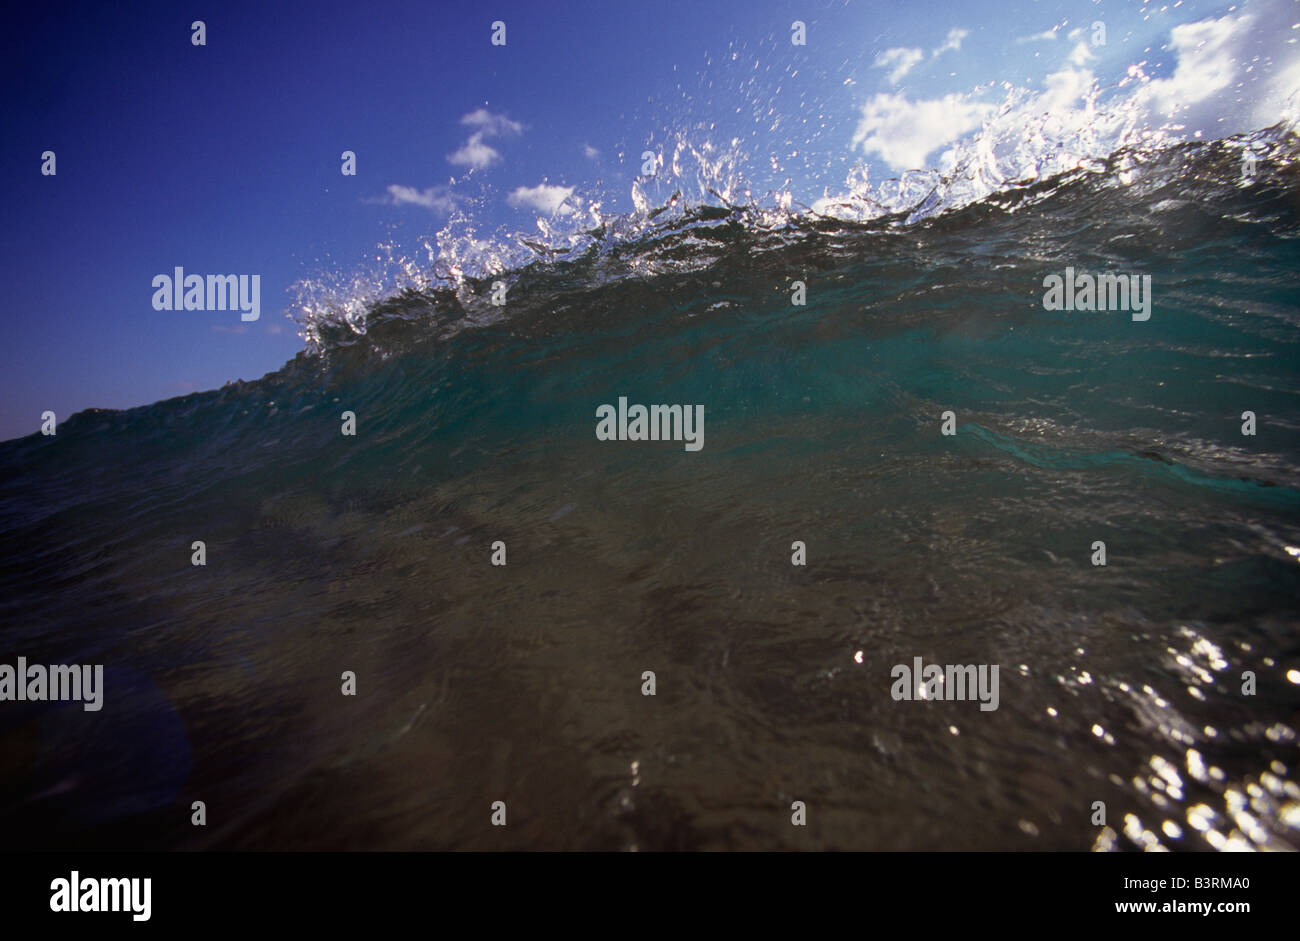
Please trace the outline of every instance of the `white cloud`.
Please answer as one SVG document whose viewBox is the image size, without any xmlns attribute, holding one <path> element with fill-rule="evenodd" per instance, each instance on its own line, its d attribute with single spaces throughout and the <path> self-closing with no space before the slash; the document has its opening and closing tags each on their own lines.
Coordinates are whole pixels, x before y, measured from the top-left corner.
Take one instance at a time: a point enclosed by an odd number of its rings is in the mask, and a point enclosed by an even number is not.
<svg viewBox="0 0 1300 941">
<path fill-rule="evenodd" d="M 883 93 L 877 95 L 863 106 L 862 114 L 853 138 L 853 147 L 860 147 L 866 153 L 875 153 L 897 171 L 924 167 L 927 155 L 979 126 L 994 109 L 992 105 L 978 102 L 959 94 L 951 94 L 938 99 L 911 102 L 901 95 Z"/>
<path fill-rule="evenodd" d="M 596 160 L 600 155 L 600 151 L 588 144 L 584 144 L 583 150 L 583 154 L 587 159 Z"/>
<path fill-rule="evenodd" d="M 946 51 L 950 50 L 959 51 L 964 38 L 969 35 L 969 30 L 958 28 L 953 28 L 949 30 L 944 43 L 933 51 L 932 55 L 937 56 Z"/>
<path fill-rule="evenodd" d="M 516 135 L 522 133 L 523 127 L 521 123 L 509 119 L 503 115 L 495 114 L 481 108 L 462 116 L 460 124 L 479 128 L 481 133 L 487 135 Z"/>
<path fill-rule="evenodd" d="M 1057 33 L 1056 29 L 1051 29 L 1030 35 L 1016 38 L 1016 44 L 1021 44 L 1039 41 L 1054 41 L 1057 37 Z"/>
<path fill-rule="evenodd" d="M 873 67 L 891 69 L 887 77 L 890 83 L 896 85 L 918 64 L 925 59 L 925 53 L 921 48 L 895 47 L 879 53 L 873 63 Z M 969 34 L 969 30 L 958 28 L 951 28 L 942 44 L 931 51 L 931 56 L 935 57 L 949 50 L 959 51 L 964 40 Z"/>
<path fill-rule="evenodd" d="M 463 146 L 453 153 L 447 156 L 447 160 L 454 165 L 470 167 L 474 169 L 482 169 L 500 162 L 501 157 L 499 151 L 483 142 L 481 133 L 474 133 Z"/>
<path fill-rule="evenodd" d="M 516 136 L 523 133 L 523 125 L 504 116 L 480 108 L 463 116 L 459 123 L 477 129 L 460 148 L 448 156 L 447 160 L 454 165 L 465 166 L 475 169 L 483 169 L 501 161 L 500 152 L 485 142 L 485 138 Z"/>
<path fill-rule="evenodd" d="M 1170 77 L 1152 81 L 1143 89 L 1141 97 L 1164 118 L 1172 118 L 1180 110 L 1203 101 L 1228 87 L 1236 75 L 1237 42 L 1246 34 L 1254 17 L 1247 14 L 1238 17 L 1226 16 L 1217 20 L 1207 20 L 1173 27 L 1169 46 L 1178 52 L 1178 65 Z"/>
<path fill-rule="evenodd" d="M 896 84 L 917 64 L 925 57 L 921 49 L 900 47 L 889 49 L 877 55 L 873 63 L 876 68 L 891 68 L 888 78 L 891 84 Z"/>
<path fill-rule="evenodd" d="M 1095 57 L 1088 45 L 1083 42 L 1077 42 L 1068 57 L 1069 63 L 1076 66 L 1082 66 Z"/>
<path fill-rule="evenodd" d="M 1241 12 L 1173 27 L 1168 47 L 1178 53 L 1178 63 L 1172 75 L 1146 83 L 1135 95 L 1138 105 L 1149 110 L 1153 121 L 1177 121 L 1189 134 L 1198 132 L 1215 136 L 1263 129 L 1295 114 L 1296 95 L 1300 94 L 1300 45 L 1294 41 L 1300 30 L 1294 28 L 1297 19 L 1295 5 L 1285 0 L 1253 0 Z"/>
<path fill-rule="evenodd" d="M 1114 64 L 1115 48 L 1100 56 L 1087 45 L 1083 30 L 1057 48 L 1062 59 L 1058 70 L 1043 77 L 1041 91 L 1008 87 L 1007 99 L 997 108 L 982 101 L 989 91 L 913 101 L 903 94 L 878 94 L 863 105 L 852 143 L 853 150 L 875 157 L 895 171 L 925 169 L 950 174 L 960 166 L 962 175 L 943 198 L 949 205 L 966 204 L 1011 181 L 1044 178 L 1087 165 L 1089 160 L 1136 142 L 1158 145 L 1170 139 L 1219 138 L 1271 127 L 1283 121 L 1300 123 L 1300 15 L 1293 0 L 1252 0 L 1230 14 L 1173 27 L 1162 52 L 1162 77 L 1151 81 L 1142 71 L 1146 63 L 1129 65 L 1126 80 L 1118 86 L 1101 84 L 1089 65 L 1097 59 Z M 925 196 L 926 178 L 903 179 L 890 189 L 869 190 L 864 169 L 849 174 L 849 196 L 818 199 L 813 209 L 852 218 L 878 213 L 881 205 L 912 205 Z"/>
<path fill-rule="evenodd" d="M 417 205 L 436 212 L 450 213 L 455 207 L 454 198 L 441 187 L 430 187 L 424 190 L 418 190 L 413 187 L 397 184 L 387 187 L 388 197 L 386 201 L 393 206 L 409 205 Z"/>
<path fill-rule="evenodd" d="M 1255 126 L 1261 128 L 1271 126 L 1279 121 L 1284 120 L 1293 125 L 1300 123 L 1300 59 L 1279 71 L 1272 81 L 1267 91 L 1255 105 L 1252 119 Z"/>
<path fill-rule="evenodd" d="M 512 207 L 517 208 L 526 206 L 553 216 L 558 212 L 565 216 L 573 211 L 572 207 L 563 204 L 573 194 L 573 188 L 554 185 L 540 184 L 533 187 L 518 187 L 507 198 L 507 203 Z"/>
</svg>

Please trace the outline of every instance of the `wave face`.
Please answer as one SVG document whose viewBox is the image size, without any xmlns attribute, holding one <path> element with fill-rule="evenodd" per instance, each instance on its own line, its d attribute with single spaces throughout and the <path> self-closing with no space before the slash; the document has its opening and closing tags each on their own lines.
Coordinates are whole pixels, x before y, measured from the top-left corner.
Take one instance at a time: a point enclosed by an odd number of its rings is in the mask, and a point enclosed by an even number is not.
<svg viewBox="0 0 1300 941">
<path fill-rule="evenodd" d="M 0 650 L 38 663 L 104 663 L 105 710 L 21 703 L 0 712 L 0 831 L 19 844 L 196 848 L 712 848 L 977 849 L 1294 848 L 1300 839 L 1296 738 L 1300 659 L 1300 300 L 1300 196 L 1294 135 L 1281 129 L 1219 142 L 1121 148 L 1080 167 L 919 211 L 937 186 L 878 212 L 800 213 L 762 206 L 667 200 L 631 221 L 583 219 L 583 237 L 475 268 L 452 251 L 397 292 L 316 294 L 300 308 L 310 349 L 272 376 L 125 412 L 83 411 L 46 436 L 0 444 Z M 1150 275 L 1151 316 L 1044 310 L 1044 277 L 1067 270 Z M 618 401 L 703 404 L 706 444 L 597 441 L 596 408 Z M 893 701 L 891 669 L 924 663 L 1000 665 L 1000 704 Z M 507 801 L 510 827 L 485 826 L 491 801 Z M 1241 179 L 1243 148 L 1260 154 L 1254 179 Z M 206 829 L 188 825 L 194 800 L 210 808 Z M 794 800 L 808 804 L 807 828 L 788 825 Z M 792 541 L 806 542 L 808 566 L 791 566 Z M 340 696 L 342 672 L 356 673 L 358 696 Z M 192 541 L 206 542 L 207 566 L 191 566 Z M 508 283 L 508 304 L 491 304 L 494 281 Z M 791 304 L 793 281 L 807 283 L 807 305 Z M 655 671 L 657 695 L 642 696 L 642 672 Z M 340 434 L 343 411 L 356 413 L 356 436 Z M 489 563 L 496 540 L 507 545 L 506 567 Z M 1257 435 L 1242 435 L 1243 411 L 1257 415 Z M 1094 541 L 1106 542 L 1107 565 L 1092 565 Z M 950 409 L 958 434 L 939 433 Z"/>
</svg>

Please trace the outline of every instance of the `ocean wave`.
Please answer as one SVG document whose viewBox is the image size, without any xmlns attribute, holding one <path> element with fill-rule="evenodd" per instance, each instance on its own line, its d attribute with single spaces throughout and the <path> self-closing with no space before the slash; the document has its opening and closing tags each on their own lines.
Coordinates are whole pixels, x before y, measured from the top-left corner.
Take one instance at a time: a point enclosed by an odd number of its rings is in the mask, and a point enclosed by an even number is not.
<svg viewBox="0 0 1300 941">
<path fill-rule="evenodd" d="M 599 203 L 570 195 L 571 211 L 550 219 L 538 218 L 538 232 L 481 238 L 470 216 L 460 212 L 410 255 L 390 240 L 378 245 L 370 263 L 347 274 L 332 272 L 297 282 L 290 316 L 298 323 L 309 355 L 355 345 L 378 323 L 415 322 L 440 335 L 498 322 L 534 305 L 493 304 L 492 291 L 499 284 L 507 297 L 517 298 L 520 280 L 554 284 L 556 290 L 600 286 L 624 279 L 686 274 L 707 269 L 740 241 L 752 252 L 780 249 L 804 241 L 871 237 L 912 228 L 968 211 L 957 224 L 980 225 L 981 209 L 1009 213 L 1050 200 L 1086 180 L 1100 192 L 1122 192 L 1154 213 L 1163 208 L 1156 195 L 1176 191 L 1185 200 L 1208 202 L 1246 186 L 1242 171 L 1244 155 L 1253 154 L 1256 181 L 1275 183 L 1294 170 L 1300 150 L 1295 124 L 1289 122 L 1215 141 L 1182 141 L 1166 131 L 1135 131 L 1132 102 L 1114 109 L 1085 108 L 1088 120 L 1062 121 L 1059 116 L 1039 113 L 1017 92 L 979 134 L 955 150 L 950 171 L 913 171 L 873 187 L 860 167 L 850 174 L 844 194 L 801 206 L 786 191 L 755 198 L 737 174 L 734 148 L 719 152 L 679 139 L 672 152 L 670 181 L 636 181 L 633 188 L 634 213 L 602 215 Z M 650 195 L 671 188 L 663 203 L 651 203 Z"/>
</svg>

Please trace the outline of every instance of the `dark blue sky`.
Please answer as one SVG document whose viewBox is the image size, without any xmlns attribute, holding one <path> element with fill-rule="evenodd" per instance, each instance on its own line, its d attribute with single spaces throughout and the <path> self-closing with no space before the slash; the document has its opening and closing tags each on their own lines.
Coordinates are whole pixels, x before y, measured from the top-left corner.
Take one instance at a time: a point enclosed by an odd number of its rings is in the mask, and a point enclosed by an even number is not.
<svg viewBox="0 0 1300 941">
<path fill-rule="evenodd" d="M 275 370 L 303 347 L 295 324 L 285 317 L 295 280 L 362 267 L 385 238 L 409 246 L 446 223 L 442 207 L 394 200 L 390 186 L 418 193 L 488 194 L 476 209 L 483 227 L 533 228 L 537 207 L 509 196 L 521 187 L 562 186 L 604 198 L 604 210 L 626 211 L 641 152 L 682 128 L 721 143 L 740 137 L 755 181 L 789 185 L 809 201 L 861 159 L 883 176 L 936 153 L 924 135 L 898 143 L 888 124 L 899 99 L 941 101 L 1002 81 L 1035 89 L 1068 58 L 1067 32 L 1104 15 L 1113 38 L 1087 65 L 1101 75 L 1144 60 L 1150 75 L 1169 74 L 1178 59 L 1163 44 L 1176 24 L 1225 13 L 1230 4 L 1188 3 L 1174 13 L 1136 4 L 1073 2 L 878 3 L 673 0 L 649 2 L 177 3 L 43 4 L 34 12 L 6 14 L 1 61 L 5 136 L 0 158 L 5 342 L 0 353 L 0 439 L 36 431 L 45 408 L 64 419 L 81 408 L 135 406 Z M 177 266 L 198 274 L 261 274 L 261 319 L 244 325 L 237 312 L 154 311 L 151 280 Z M 482 108 L 498 130 L 480 139 L 497 157 L 465 179 L 469 166 L 449 161 L 476 129 L 462 120 Z M 974 106 L 948 99 L 941 120 L 978 119 Z M 808 46 L 790 45 L 792 20 L 808 23 Z M 490 45 L 490 23 L 507 22 L 507 46 Z M 57 153 L 57 177 L 40 175 L 40 154 Z M 343 150 L 357 153 L 357 176 L 339 174 Z M 190 23 L 206 22 L 207 46 L 192 46 Z M 877 109 L 864 125 L 864 101 Z"/>
</svg>

